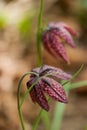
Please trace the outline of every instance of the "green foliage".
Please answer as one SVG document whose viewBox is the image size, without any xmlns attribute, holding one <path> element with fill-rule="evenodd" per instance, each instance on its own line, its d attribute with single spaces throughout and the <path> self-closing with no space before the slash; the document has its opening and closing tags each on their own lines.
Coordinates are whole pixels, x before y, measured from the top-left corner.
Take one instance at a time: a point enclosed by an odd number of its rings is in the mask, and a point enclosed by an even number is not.
<svg viewBox="0 0 87 130">
<path fill-rule="evenodd" d="M 0 29 L 5 28 L 7 24 L 6 16 L 1 12 L 0 13 Z"/>
<path fill-rule="evenodd" d="M 87 31 L 87 0 L 80 0 L 80 4 L 78 5 L 80 5 L 78 15 L 78 20 L 80 24 L 83 28 L 84 29 L 86 29 Z"/>
<path fill-rule="evenodd" d="M 31 29 L 31 19 L 29 15 L 24 15 L 20 22 L 19 22 L 18 26 L 19 30 L 24 37 L 26 37 L 29 33 Z"/>
<path fill-rule="evenodd" d="M 86 14 L 87 16 L 87 10 L 82 10 L 80 13 L 78 19 L 79 17 L 79 21 L 83 28 L 86 29 L 87 29 L 87 19 Z"/>
<path fill-rule="evenodd" d="M 87 10 L 87 0 L 80 0 L 80 7 Z"/>
</svg>

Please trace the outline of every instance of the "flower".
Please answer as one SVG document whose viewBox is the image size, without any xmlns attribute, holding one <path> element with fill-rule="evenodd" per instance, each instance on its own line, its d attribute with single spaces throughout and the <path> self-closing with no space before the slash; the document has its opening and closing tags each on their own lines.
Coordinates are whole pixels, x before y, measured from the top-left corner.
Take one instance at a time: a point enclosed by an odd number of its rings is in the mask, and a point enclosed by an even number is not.
<svg viewBox="0 0 87 130">
<path fill-rule="evenodd" d="M 67 25 L 64 23 L 63 22 L 55 23 L 51 22 L 53 23 L 50 23 L 47 27 L 47 28 L 42 34 L 42 41 L 44 46 L 49 53 L 56 58 L 57 58 L 58 55 L 64 59 L 67 63 L 69 63 L 69 59 L 68 59 L 67 55 L 64 45 L 64 43 L 70 44 L 69 45 L 74 48 L 75 46 L 74 42 L 72 38 L 72 36 L 77 36 L 77 32 L 75 31 Z"/>
<path fill-rule="evenodd" d="M 32 101 L 38 103 L 41 107 L 47 111 L 49 110 L 49 107 L 48 102 L 45 96 L 45 94 L 46 94 L 52 98 L 58 101 L 63 103 L 67 103 L 68 101 L 67 102 L 67 97 L 65 92 L 61 84 L 56 80 L 61 79 L 67 80 L 71 78 L 71 76 L 72 75 L 68 74 L 62 70 L 61 69 L 46 65 L 41 66 L 43 67 L 39 67 L 32 70 L 32 72 L 36 73 L 39 76 L 37 76 L 33 74 L 31 74 L 30 79 L 27 83 L 27 88 L 29 89 L 34 82 L 37 81 L 36 83 L 30 91 L 30 95 L 32 99 Z"/>
</svg>

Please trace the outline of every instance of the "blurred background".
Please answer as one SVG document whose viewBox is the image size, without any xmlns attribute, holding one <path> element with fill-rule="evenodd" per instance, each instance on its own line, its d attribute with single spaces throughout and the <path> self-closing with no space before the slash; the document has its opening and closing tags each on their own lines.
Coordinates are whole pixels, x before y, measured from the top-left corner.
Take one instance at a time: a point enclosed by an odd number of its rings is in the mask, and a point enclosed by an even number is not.
<svg viewBox="0 0 87 130">
<path fill-rule="evenodd" d="M 36 49 L 36 39 L 37 25 L 37 21 L 39 6 L 39 0 L 0 0 L 0 130 L 21 130 L 20 122 L 19 120 L 17 108 L 17 88 L 18 82 L 20 78 L 25 72 L 30 71 L 34 66 L 35 68 L 37 64 Z M 79 36 L 75 40 L 77 47 L 73 49 L 66 45 L 67 53 L 71 63 L 70 65 L 66 65 L 60 58 L 58 62 L 51 56 L 42 48 L 43 56 L 43 60 L 44 64 L 55 65 L 53 66 L 59 67 L 73 74 L 82 64 L 84 64 L 84 68 L 79 75 L 75 78 L 74 82 L 80 81 L 87 80 L 87 0 L 44 0 L 43 22 L 44 28 L 51 20 L 56 22 L 61 21 L 65 22 L 78 32 Z M 70 93 L 69 102 L 66 108 L 62 125 L 60 130 L 87 130 L 87 87 L 82 86 L 80 89 L 76 89 Z M 26 129 L 31 130 L 35 119 L 40 109 L 38 105 L 33 104 L 29 96 L 23 106 L 23 114 L 25 121 Z M 28 79 L 27 77 L 23 83 L 23 88 L 21 94 L 22 96 L 26 88 L 26 82 Z M 45 130 L 42 120 L 39 125 L 38 130 Z M 51 107 L 50 114 L 52 115 L 54 109 L 51 103 Z"/>
</svg>

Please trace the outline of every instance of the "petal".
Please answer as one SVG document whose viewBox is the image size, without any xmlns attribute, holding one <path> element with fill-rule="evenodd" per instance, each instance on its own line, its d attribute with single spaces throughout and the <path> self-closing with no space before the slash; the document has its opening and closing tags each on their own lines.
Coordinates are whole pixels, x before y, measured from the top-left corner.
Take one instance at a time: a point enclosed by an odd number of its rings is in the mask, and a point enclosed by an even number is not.
<svg viewBox="0 0 87 130">
<path fill-rule="evenodd" d="M 32 72 L 39 73 L 40 69 L 39 67 L 32 69 Z"/>
<path fill-rule="evenodd" d="M 32 89 L 30 92 L 30 95 L 33 102 L 37 102 L 41 107 L 47 111 L 49 111 L 49 106 L 47 101 L 42 91 L 41 87 L 39 83 L 37 83 Z M 29 89 L 33 82 L 33 80 L 31 80 L 27 82 L 27 88 Z"/>
<path fill-rule="evenodd" d="M 73 40 L 71 36 L 72 35 L 75 36 L 77 36 L 77 32 L 75 31 L 70 27 L 66 24 L 62 22 L 57 23 L 53 23 L 53 22 L 49 24 L 48 27 L 53 30 L 54 29 L 55 34 L 56 34 L 61 38 L 64 40 L 65 40 L 65 42 L 69 44 L 71 47 L 75 47 L 74 41 Z M 71 35 L 70 35 L 70 34 L 71 34 Z"/>
<path fill-rule="evenodd" d="M 36 102 L 36 95 L 34 91 L 34 88 L 35 86 L 31 89 L 30 94 L 31 98 L 33 102 Z M 33 82 L 33 80 L 29 80 L 27 83 L 27 88 L 29 89 L 31 86 Z"/>
<path fill-rule="evenodd" d="M 43 44 L 45 48 L 50 54 L 56 58 L 58 58 L 58 55 L 62 57 L 68 64 L 69 62 L 69 60 L 67 56 L 66 51 L 63 44 L 61 42 L 59 38 L 58 39 L 58 34 L 56 37 L 56 34 L 52 31 L 54 30 L 49 30 L 51 31 L 44 32 L 42 38 L 43 36 L 42 40 L 44 44 Z"/>
<path fill-rule="evenodd" d="M 74 30 L 68 25 L 66 23 L 62 22 L 54 23 L 56 22 L 51 22 L 50 24 L 49 22 L 48 28 L 57 28 L 57 29 L 61 27 L 61 28 L 65 28 L 70 34 L 74 36 L 78 36 L 78 33 Z"/>
<path fill-rule="evenodd" d="M 65 28 L 70 34 L 74 36 L 78 36 L 78 33 L 71 28 L 71 27 L 66 24 L 62 22 L 60 22 L 59 21 L 58 26 L 61 26 Z"/>
<path fill-rule="evenodd" d="M 69 78 L 73 77 L 69 74 L 68 74 L 62 70 L 62 69 L 50 66 L 46 65 L 44 65 L 43 68 L 40 73 L 43 75 L 50 74 L 54 75 L 53 76 L 53 77 L 65 80 L 71 79 Z"/>
<path fill-rule="evenodd" d="M 65 92 L 62 86 L 60 85 L 62 84 L 60 84 L 56 81 L 50 78 L 46 78 L 48 77 L 42 79 L 42 84 L 41 84 L 43 88 L 43 91 L 46 93 L 52 98 L 60 102 L 67 103 L 68 101 L 67 102 L 67 97 Z"/>
<path fill-rule="evenodd" d="M 34 89 L 36 96 L 36 101 L 41 107 L 47 111 L 49 111 L 49 107 L 48 102 L 45 96 L 44 96 L 43 92 L 39 83 L 37 84 L 36 85 Z"/>
<path fill-rule="evenodd" d="M 58 36 L 61 38 L 68 44 L 72 47 L 74 48 L 76 46 L 70 34 L 67 30 L 62 27 L 58 27 L 58 29 L 54 29 L 53 32 Z"/>
<path fill-rule="evenodd" d="M 60 55 L 60 57 L 61 57 L 68 63 L 69 63 L 69 59 L 68 59 L 64 45 L 63 45 L 58 37 L 58 36 L 53 33 L 50 33 L 50 43 L 51 47 L 56 54 Z"/>
<path fill-rule="evenodd" d="M 44 47 L 47 51 L 48 52 L 54 57 L 56 57 L 56 56 L 53 51 L 52 52 L 51 45 L 49 39 L 50 36 L 48 35 L 50 35 L 49 32 L 49 31 L 45 32 L 44 31 L 42 38 L 43 43 Z"/>
</svg>

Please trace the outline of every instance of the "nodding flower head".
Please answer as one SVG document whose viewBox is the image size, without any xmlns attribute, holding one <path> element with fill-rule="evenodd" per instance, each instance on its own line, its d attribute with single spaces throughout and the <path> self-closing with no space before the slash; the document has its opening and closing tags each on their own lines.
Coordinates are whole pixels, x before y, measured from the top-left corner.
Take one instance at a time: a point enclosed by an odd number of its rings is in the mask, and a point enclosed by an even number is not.
<svg viewBox="0 0 87 130">
<path fill-rule="evenodd" d="M 41 107 L 47 111 L 49 110 L 49 107 L 48 102 L 45 96 L 46 93 L 49 97 L 50 97 L 58 101 L 63 103 L 67 103 L 68 101 L 67 102 L 67 97 L 65 92 L 62 86 L 58 81 L 58 79 L 60 79 L 67 80 L 71 78 L 71 76 L 72 75 L 68 74 L 62 70 L 61 69 L 46 65 L 41 66 L 43 67 L 39 67 L 32 70 L 32 72 L 36 73 L 39 76 L 37 76 L 33 74 L 31 74 L 29 81 L 27 83 L 27 88 L 29 89 L 33 83 L 37 80 L 36 84 L 33 87 L 30 91 L 30 95 L 31 97 L 33 102 L 38 103 Z"/>
<path fill-rule="evenodd" d="M 72 36 L 77 36 L 77 32 L 76 32 L 71 28 L 69 26 L 62 22 L 58 22 L 60 23 L 50 23 L 47 27 L 47 29 L 43 32 L 42 37 L 42 41 L 44 46 L 49 53 L 53 56 L 57 58 L 58 55 L 64 59 L 67 63 L 69 63 L 69 59 L 68 59 L 64 45 L 64 43 L 66 43 L 70 45 L 70 46 L 74 48 L 75 46 L 74 42 L 72 38 Z"/>
</svg>

